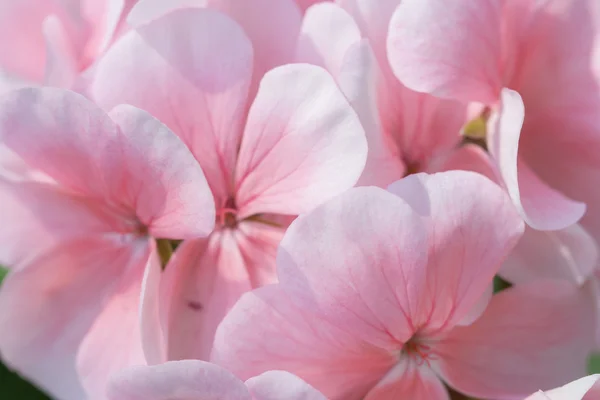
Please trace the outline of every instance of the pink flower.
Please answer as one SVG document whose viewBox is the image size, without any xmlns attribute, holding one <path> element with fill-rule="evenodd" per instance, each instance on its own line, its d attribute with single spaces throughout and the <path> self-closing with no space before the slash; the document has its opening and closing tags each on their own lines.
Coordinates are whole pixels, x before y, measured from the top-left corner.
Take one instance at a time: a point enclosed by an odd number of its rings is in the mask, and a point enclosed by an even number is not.
<svg viewBox="0 0 600 400">
<path fill-rule="evenodd" d="M 146 362 L 146 356 L 152 358 L 152 340 L 156 291 L 154 283 L 160 271 L 154 238 L 187 239 L 208 236 L 214 225 L 214 202 L 202 170 L 179 138 L 146 112 L 128 105 L 117 106 L 107 114 L 82 96 L 66 90 L 46 88 L 42 89 L 21 89 L 5 95 L 0 101 L 0 140 L 33 168 L 49 177 L 45 182 L 0 183 L 2 263 L 17 266 L 4 281 L 0 293 L 0 350 L 3 360 L 57 398 L 79 400 L 85 398 L 81 385 L 95 388 L 89 377 L 107 376 L 112 367 Z"/>
<path fill-rule="evenodd" d="M 160 312 L 165 347 L 162 361 L 187 358 L 207 359 L 211 350 L 215 328 L 243 292 L 275 281 L 275 250 L 289 222 L 297 215 L 307 211 L 353 186 L 363 170 L 367 151 L 364 132 L 355 113 L 328 73 L 317 66 L 295 64 L 278 67 L 260 77 L 254 68 L 257 64 L 252 44 L 240 26 L 222 13 L 202 8 L 177 9 L 139 26 L 116 43 L 98 65 L 91 91 L 98 102 L 107 109 L 119 103 L 128 103 L 146 110 L 169 126 L 189 147 L 204 171 L 215 198 L 218 218 L 216 229 L 207 240 L 187 240 L 180 245 L 161 277 Z M 252 90 L 255 81 L 258 88 L 255 94 Z"/>
<path fill-rule="evenodd" d="M 303 20 L 297 51 L 297 60 L 323 66 L 334 76 L 338 84 L 359 114 L 369 142 L 369 157 L 360 184 L 369 185 L 373 184 L 384 187 L 410 173 L 443 170 L 444 159 L 454 152 L 461 142 L 460 129 L 465 124 L 466 107 L 458 101 L 444 100 L 428 95 L 413 92 L 402 85 L 394 75 L 389 65 L 388 53 L 385 45 L 390 17 L 401 0 L 339 0 L 334 3 L 327 2 L 309 7 Z M 466 151 L 461 148 L 460 155 Z M 477 151 L 469 149 L 465 152 Z"/>
<path fill-rule="evenodd" d="M 539 230 L 555 230 L 564 228 L 578 221 L 588 209 L 581 225 L 595 238 L 600 238 L 600 201 L 599 180 L 600 160 L 595 151 L 600 145 L 600 99 L 597 38 L 600 25 L 600 6 L 596 0 L 551 0 L 547 1 L 489 0 L 477 1 L 405 0 L 396 10 L 391 22 L 388 49 L 392 68 L 401 82 L 415 90 L 479 105 L 476 118 L 487 123 L 487 147 L 498 166 L 509 193 L 528 225 Z"/>
<path fill-rule="evenodd" d="M 530 396 L 525 400 L 594 400 L 600 398 L 600 384 L 597 383 L 600 375 L 591 375 L 567 384 L 561 387 L 545 392 L 546 393 L 540 391 Z"/>
<path fill-rule="evenodd" d="M 249 379 L 245 383 L 226 370 L 214 364 L 195 360 L 185 360 L 183 361 L 173 361 L 154 366 L 132 367 L 117 374 L 111 381 L 108 388 L 108 400 L 178 400 L 201 399 L 258 400 L 327 400 L 324 396 L 296 376 L 284 371 L 270 371 Z"/>
<path fill-rule="evenodd" d="M 583 317 L 582 300 L 571 285 L 562 285 L 560 281 L 548 281 L 511 288 L 490 298 L 489 285 L 504 258 L 513 247 L 523 231 L 523 223 L 503 190 L 482 176 L 471 172 L 454 171 L 432 175 L 413 175 L 391 185 L 389 192 L 378 188 L 355 188 L 294 221 L 283 239 L 277 257 L 279 284 L 258 289 L 243 296 L 218 328 L 212 359 L 243 379 L 271 369 L 282 369 L 294 373 L 331 399 L 449 399 L 441 379 L 462 392 L 478 397 L 502 399 L 528 395 L 538 389 L 552 387 L 583 374 L 590 341 L 589 323 Z"/>
<path fill-rule="evenodd" d="M 64 87 L 71 87 L 76 77 L 90 66 L 112 41 L 116 33 L 123 29 L 123 17 L 137 0 L 0 0 L 0 69 L 5 74 L 2 84 L 8 86 L 27 84 L 41 84 Z"/>
</svg>

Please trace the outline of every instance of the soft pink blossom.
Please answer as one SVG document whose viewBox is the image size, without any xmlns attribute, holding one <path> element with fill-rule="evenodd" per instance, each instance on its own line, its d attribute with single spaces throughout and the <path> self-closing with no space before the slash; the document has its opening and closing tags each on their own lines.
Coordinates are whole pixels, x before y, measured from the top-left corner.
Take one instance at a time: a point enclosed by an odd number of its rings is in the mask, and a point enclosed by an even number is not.
<svg viewBox="0 0 600 400">
<path fill-rule="evenodd" d="M 206 359 L 210 354 L 215 328 L 242 293 L 276 280 L 275 251 L 288 224 L 297 215 L 307 211 L 353 186 L 363 171 L 367 150 L 364 132 L 356 115 L 330 75 L 322 68 L 304 64 L 292 64 L 276 68 L 263 75 L 252 42 L 239 25 L 222 13 L 204 8 L 186 8 L 172 11 L 157 19 L 151 18 L 121 38 L 98 64 L 91 92 L 98 103 L 108 109 L 119 103 L 128 103 L 146 110 L 169 126 L 188 145 L 206 175 L 217 205 L 217 227 L 207 240 L 184 240 L 160 278 L 159 315 L 165 347 L 161 361 L 189 358 Z"/>
<path fill-rule="evenodd" d="M 407 0 L 401 2 L 391 21 L 388 48 L 391 64 L 396 76 L 406 85 L 415 90 L 479 105 L 479 111 L 473 114 L 487 120 L 487 147 L 498 166 L 510 195 L 528 224 L 537 230 L 558 230 L 577 222 L 583 215 L 582 226 L 596 239 L 600 237 L 600 159 L 595 151 L 600 145 L 600 74 L 599 54 L 600 3 L 594 0 L 485 0 L 479 1 Z"/>
<path fill-rule="evenodd" d="M 124 17 L 136 0 L 1 0 L 0 5 L 0 69 L 3 75 L 3 85 L 8 87 L 26 84 L 41 84 L 64 87 L 70 87 L 78 75 L 87 69 L 110 44 L 117 33 L 123 29 Z"/>
<path fill-rule="evenodd" d="M 389 192 L 376 188 L 355 188 L 296 220 L 285 235 L 277 256 L 279 284 L 261 288 L 243 296 L 218 328 L 213 359 L 244 379 L 269 369 L 284 369 L 297 375 L 332 399 L 449 399 L 440 378 L 463 393 L 484 398 L 511 398 L 528 395 L 539 388 L 550 388 L 584 374 L 590 340 L 589 323 L 583 317 L 582 300 L 572 286 L 558 281 L 548 281 L 512 288 L 490 298 L 489 282 L 522 233 L 523 225 L 509 199 L 501 189 L 479 174 L 458 171 L 429 175 L 413 175 L 391 185 Z"/>
<path fill-rule="evenodd" d="M 390 18 L 401 0 L 338 0 L 314 5 L 308 9 L 303 19 L 297 49 L 297 60 L 323 66 L 334 76 L 338 84 L 359 114 L 369 142 L 369 154 L 366 167 L 359 183 L 366 185 L 374 184 L 383 187 L 407 174 L 417 172 L 442 170 L 444 159 L 452 155 L 461 142 L 460 132 L 467 116 L 466 107 L 458 101 L 444 100 L 425 94 L 417 93 L 404 87 L 393 74 L 389 64 L 386 42 Z"/>
<path fill-rule="evenodd" d="M 249 379 L 245 383 L 226 370 L 214 364 L 195 360 L 184 360 L 182 361 L 173 361 L 153 366 L 132 367 L 116 374 L 110 382 L 108 388 L 108 400 L 178 400 L 201 399 L 249 400 L 327 400 L 324 396 L 296 376 L 284 371 L 270 371 Z"/>
<path fill-rule="evenodd" d="M 153 354 L 152 340 L 156 275 L 161 273 L 154 238 L 187 239 L 207 236 L 214 226 L 215 212 L 213 199 L 202 170 L 181 140 L 161 123 L 142 110 L 128 105 L 118 105 L 107 114 L 80 94 L 60 89 L 21 89 L 5 95 L 0 101 L 0 140 L 33 168 L 49 177 L 45 182 L 0 182 L 2 264 L 16 266 L 3 283 L 0 293 L 0 351 L 5 362 L 59 399 L 84 399 L 82 384 L 95 391 L 95 381 L 90 383 L 90 377 L 106 376 L 113 366 L 146 363 L 145 358 Z M 140 330 L 140 323 L 152 329 Z"/>
<path fill-rule="evenodd" d="M 582 378 L 555 389 L 544 392 L 540 391 L 528 397 L 524 400 L 597 400 L 600 396 L 600 385 L 598 382 L 600 375 L 596 374 Z"/>
</svg>

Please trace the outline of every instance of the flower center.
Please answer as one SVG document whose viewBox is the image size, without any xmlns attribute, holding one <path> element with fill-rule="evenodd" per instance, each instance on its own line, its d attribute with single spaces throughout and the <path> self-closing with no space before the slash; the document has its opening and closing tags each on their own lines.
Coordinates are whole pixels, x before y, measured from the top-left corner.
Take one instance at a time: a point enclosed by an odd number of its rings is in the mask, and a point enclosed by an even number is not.
<svg viewBox="0 0 600 400">
<path fill-rule="evenodd" d="M 217 213 L 217 223 L 223 227 L 231 229 L 236 227 L 238 223 L 237 216 L 237 209 L 235 201 L 232 197 L 228 197 L 223 203 L 223 204 Z"/>
<path fill-rule="evenodd" d="M 487 123 L 491 113 L 491 109 L 489 107 L 485 107 L 480 113 L 477 117 L 468 122 L 463 128 L 461 133 L 463 137 L 462 144 L 472 143 L 481 147 L 487 151 L 487 145 L 486 141 L 487 135 Z"/>
<path fill-rule="evenodd" d="M 435 360 L 436 356 L 431 346 L 424 343 L 424 342 L 413 336 L 409 341 L 405 343 L 402 350 L 402 354 L 406 356 L 413 361 L 417 362 L 417 365 L 421 365 L 425 363 L 429 366 L 430 361 Z"/>
</svg>

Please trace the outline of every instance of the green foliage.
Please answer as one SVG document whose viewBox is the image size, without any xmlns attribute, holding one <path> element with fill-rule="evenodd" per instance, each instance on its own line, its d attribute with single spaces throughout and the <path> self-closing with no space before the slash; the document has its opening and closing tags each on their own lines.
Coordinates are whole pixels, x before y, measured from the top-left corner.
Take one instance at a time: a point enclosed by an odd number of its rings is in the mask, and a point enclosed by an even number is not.
<svg viewBox="0 0 600 400">
<path fill-rule="evenodd" d="M 49 400 L 49 397 L 48 397 L 26 381 L 22 379 L 16 374 L 8 370 L 4 365 L 0 363 L 0 398 L 5 399 L 32 400 Z M 0 282 L 4 279 L 8 272 L 8 270 L 0 266 Z"/>
</svg>

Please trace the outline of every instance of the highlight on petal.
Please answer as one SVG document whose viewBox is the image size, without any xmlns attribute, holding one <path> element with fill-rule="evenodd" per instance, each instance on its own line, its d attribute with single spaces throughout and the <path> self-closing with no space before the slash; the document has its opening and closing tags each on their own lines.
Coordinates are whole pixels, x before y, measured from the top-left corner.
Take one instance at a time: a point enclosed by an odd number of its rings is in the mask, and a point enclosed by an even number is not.
<svg viewBox="0 0 600 400">
<path fill-rule="evenodd" d="M 278 400 L 282 399 L 297 400 L 327 400 L 322 394 L 299 378 L 294 375 L 284 371 L 269 371 L 246 381 L 246 385 L 256 400 Z"/>
<path fill-rule="evenodd" d="M 303 64 L 291 64 L 274 69 L 265 75 L 249 112 L 237 163 L 235 182 L 240 218 L 263 212 L 294 215 L 307 211 L 353 186 L 363 171 L 367 155 L 367 145 L 364 131 L 356 114 L 330 75 L 320 67 Z"/>
<path fill-rule="evenodd" d="M 500 270 L 501 277 L 514 284 L 529 283 L 541 278 L 565 279 L 579 286 L 583 285 L 594 273 L 600 260 L 598 244 L 590 234 L 579 224 L 574 224 L 564 229 L 556 231 L 537 231 L 527 227 L 523 236 Z"/>
<path fill-rule="evenodd" d="M 441 341 L 432 347 L 440 359 L 433 362 L 433 367 L 451 386 L 468 395 L 486 398 L 512 398 L 525 397 L 539 389 L 546 390 L 584 375 L 586 368 L 586 359 L 591 350 L 594 325 L 589 298 L 568 282 L 542 280 L 526 285 L 518 285 L 494 295 L 488 307 L 481 317 L 469 326 L 455 328 Z"/>
<path fill-rule="evenodd" d="M 191 151 L 200 165 L 215 197 L 220 198 L 228 196 L 231 190 L 230 186 L 248 105 L 248 93 L 253 73 L 253 52 L 252 45 L 240 26 L 227 16 L 213 10 L 192 8 L 177 10 L 141 26 L 125 35 L 115 43 L 97 65 L 91 89 L 93 99 L 108 111 L 119 104 L 129 104 L 147 111 L 179 136 Z"/>
<path fill-rule="evenodd" d="M 600 385 L 598 381 L 600 377 L 599 373 L 594 375 L 590 375 L 576 380 L 558 388 L 543 392 L 540 391 L 524 400 L 594 400 L 600 393 Z"/>
<path fill-rule="evenodd" d="M 491 154 L 496 161 L 507 189 L 514 203 L 529 226 L 539 230 L 555 230 L 564 228 L 577 222 L 584 214 L 586 208 L 585 204 L 572 200 L 547 185 L 520 159 L 518 154 L 520 133 L 522 128 L 525 114 L 523 102 L 519 94 L 509 89 L 502 89 L 499 109 L 493 113 L 489 121 L 489 127 L 488 146 Z"/>
<path fill-rule="evenodd" d="M 107 394 L 108 400 L 178 400 L 201 399 L 244 400 L 252 400 L 253 398 L 242 381 L 226 370 L 214 364 L 197 360 L 185 360 L 181 361 L 173 361 L 153 366 L 140 366 L 127 368 L 114 375 L 108 386 Z"/>
<path fill-rule="evenodd" d="M 390 63 L 395 74 L 402 83 L 415 91 L 429 93 L 440 97 L 451 98 L 467 102 L 476 101 L 491 105 L 496 103 L 502 87 L 503 72 L 500 68 L 502 64 L 502 12 L 503 0 L 483 0 L 479 1 L 459 0 L 448 2 L 437 0 L 403 0 L 395 11 L 390 23 L 387 47 Z"/>
</svg>

